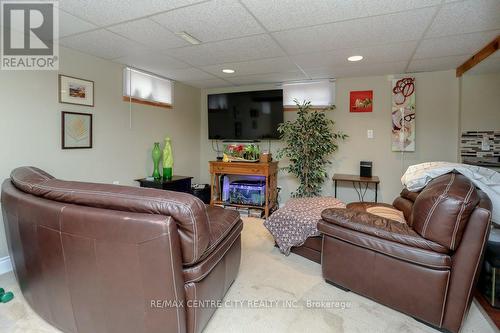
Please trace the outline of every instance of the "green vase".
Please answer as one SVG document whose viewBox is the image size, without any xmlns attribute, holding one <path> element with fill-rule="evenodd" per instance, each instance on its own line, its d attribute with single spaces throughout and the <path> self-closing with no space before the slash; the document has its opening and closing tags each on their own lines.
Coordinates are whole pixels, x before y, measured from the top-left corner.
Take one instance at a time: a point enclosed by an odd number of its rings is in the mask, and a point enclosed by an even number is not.
<svg viewBox="0 0 500 333">
<path fill-rule="evenodd" d="M 173 174 L 173 157 L 171 144 L 171 140 L 168 136 L 165 139 L 165 144 L 163 152 L 163 178 L 167 180 L 171 179 Z"/>
<path fill-rule="evenodd" d="M 154 147 L 152 151 L 152 155 L 154 167 L 154 169 L 152 177 L 155 179 L 160 179 L 161 177 L 159 170 L 159 165 L 162 153 L 161 151 L 159 142 L 155 142 L 154 145 Z"/>
</svg>

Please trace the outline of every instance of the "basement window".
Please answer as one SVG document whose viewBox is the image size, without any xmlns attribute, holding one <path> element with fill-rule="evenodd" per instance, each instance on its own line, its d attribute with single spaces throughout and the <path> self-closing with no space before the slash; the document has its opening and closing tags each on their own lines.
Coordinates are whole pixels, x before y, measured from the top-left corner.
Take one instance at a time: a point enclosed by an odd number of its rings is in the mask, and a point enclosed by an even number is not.
<svg viewBox="0 0 500 333">
<path fill-rule="evenodd" d="M 154 74 L 128 67 L 125 67 L 123 73 L 123 100 L 128 102 L 148 105 L 167 108 L 172 108 L 173 104 L 173 82 L 170 80 Z"/>
<path fill-rule="evenodd" d="M 283 102 L 285 111 L 295 111 L 298 109 L 294 101 L 295 98 L 301 103 L 304 101 L 311 101 L 311 105 L 313 109 L 323 109 L 335 104 L 335 83 L 328 80 L 323 80 L 319 81 L 302 82 L 292 83 L 283 83 Z"/>
</svg>

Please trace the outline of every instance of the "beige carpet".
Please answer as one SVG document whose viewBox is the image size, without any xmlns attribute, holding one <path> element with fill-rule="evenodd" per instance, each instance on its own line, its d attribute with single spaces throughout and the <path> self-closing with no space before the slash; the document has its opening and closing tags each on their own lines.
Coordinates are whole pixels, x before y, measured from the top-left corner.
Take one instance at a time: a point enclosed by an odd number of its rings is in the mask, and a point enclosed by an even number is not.
<svg viewBox="0 0 500 333">
<path fill-rule="evenodd" d="M 243 233 L 242 262 L 238 277 L 226 296 L 226 301 L 233 301 L 232 306 L 218 309 L 206 328 L 205 332 L 334 332 L 438 332 L 407 316 L 351 292 L 346 292 L 325 283 L 321 276 L 320 265 L 293 254 L 287 257 L 283 256 L 273 245 L 273 240 L 262 224 L 262 220 L 246 218 Z M 37 316 L 24 301 L 12 273 L 0 275 L 0 286 L 15 291 L 16 299 L 8 304 L 0 304 L 0 332 L 17 333 L 38 333 L 59 332 Z M 473 303 L 461 333 L 480 332 L 496 332 L 477 305 Z M 331 308 L 316 308 L 306 307 L 307 301 L 322 301 Z M 249 300 L 260 301 L 249 306 L 242 306 L 239 302 Z M 271 305 L 273 301 L 287 301 L 270 308 L 264 307 Z M 266 300 L 270 302 L 259 302 Z"/>
</svg>

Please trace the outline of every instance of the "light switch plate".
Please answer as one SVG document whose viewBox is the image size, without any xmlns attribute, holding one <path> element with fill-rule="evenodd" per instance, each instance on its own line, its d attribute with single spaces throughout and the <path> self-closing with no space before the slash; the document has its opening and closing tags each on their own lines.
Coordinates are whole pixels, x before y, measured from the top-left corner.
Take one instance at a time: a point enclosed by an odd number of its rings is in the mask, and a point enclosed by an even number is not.
<svg viewBox="0 0 500 333">
<path fill-rule="evenodd" d="M 369 139 L 373 139 L 374 137 L 374 131 L 372 129 L 368 129 L 370 130 L 367 130 L 367 138 Z"/>
</svg>

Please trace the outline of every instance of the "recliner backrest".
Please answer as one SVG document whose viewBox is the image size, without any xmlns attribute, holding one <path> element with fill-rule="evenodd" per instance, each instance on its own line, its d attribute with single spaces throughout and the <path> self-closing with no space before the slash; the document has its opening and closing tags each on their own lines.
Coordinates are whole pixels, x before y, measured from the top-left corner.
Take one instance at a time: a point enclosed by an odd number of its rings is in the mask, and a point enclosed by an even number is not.
<svg viewBox="0 0 500 333">
<path fill-rule="evenodd" d="M 412 228 L 423 237 L 433 241 L 451 250 L 455 250 L 458 246 L 462 237 L 463 231 L 473 211 L 478 204 L 480 199 L 478 192 L 474 184 L 466 177 L 457 173 L 449 173 L 433 179 L 421 192 L 416 198 L 412 210 Z"/>
</svg>

